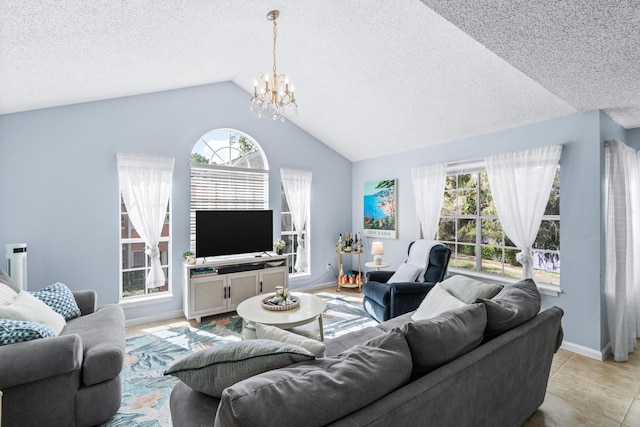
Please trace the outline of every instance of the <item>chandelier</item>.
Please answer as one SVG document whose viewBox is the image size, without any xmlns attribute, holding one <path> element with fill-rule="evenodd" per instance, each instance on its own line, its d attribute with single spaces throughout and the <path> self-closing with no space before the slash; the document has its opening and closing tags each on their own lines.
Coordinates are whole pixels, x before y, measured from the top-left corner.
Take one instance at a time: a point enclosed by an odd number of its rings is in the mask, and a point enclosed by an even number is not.
<svg viewBox="0 0 640 427">
<path fill-rule="evenodd" d="M 253 115 L 259 118 L 264 118 L 268 120 L 279 120 L 284 123 L 286 113 L 297 114 L 297 106 L 294 94 L 294 87 L 289 85 L 289 78 L 284 74 L 277 74 L 276 67 L 276 47 L 277 25 L 276 21 L 279 16 L 279 10 L 272 10 L 266 16 L 269 21 L 273 21 L 273 76 L 272 78 L 266 73 L 260 77 L 260 82 L 254 79 L 254 90 L 252 98 L 251 96 L 250 108 Z"/>
</svg>

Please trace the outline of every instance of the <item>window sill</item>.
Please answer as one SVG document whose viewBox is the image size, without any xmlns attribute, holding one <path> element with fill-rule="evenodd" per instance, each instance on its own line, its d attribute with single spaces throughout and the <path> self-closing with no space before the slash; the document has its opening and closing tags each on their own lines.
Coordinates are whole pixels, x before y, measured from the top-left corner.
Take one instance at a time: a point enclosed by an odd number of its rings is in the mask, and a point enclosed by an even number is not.
<svg viewBox="0 0 640 427">
<path fill-rule="evenodd" d="M 466 276 L 486 282 L 489 281 L 498 284 L 507 285 L 517 283 L 521 279 L 512 278 L 490 274 L 477 272 L 459 268 L 451 267 L 448 270 L 449 272 Z M 562 293 L 560 285 L 556 285 L 544 283 L 536 283 L 538 289 L 541 294 L 557 297 Z"/>
<path fill-rule="evenodd" d="M 134 297 L 120 300 L 118 304 L 126 308 L 141 306 L 152 304 L 162 303 L 170 301 L 173 299 L 173 295 L 170 293 L 164 293 L 160 295 L 146 296 Z"/>
</svg>

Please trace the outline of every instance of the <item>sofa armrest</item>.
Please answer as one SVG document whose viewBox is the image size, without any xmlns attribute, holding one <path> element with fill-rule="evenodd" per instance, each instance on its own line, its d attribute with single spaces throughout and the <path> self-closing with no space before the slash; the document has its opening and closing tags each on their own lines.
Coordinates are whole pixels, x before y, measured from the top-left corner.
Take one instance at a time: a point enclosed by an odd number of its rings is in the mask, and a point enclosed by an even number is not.
<svg viewBox="0 0 640 427">
<path fill-rule="evenodd" d="M 395 283 L 390 283 L 389 286 L 392 293 L 399 294 L 427 294 L 435 285 L 435 283 L 423 282 L 397 282 Z"/>
<path fill-rule="evenodd" d="M 362 288 L 362 292 L 365 296 L 381 305 L 388 305 L 390 297 L 389 285 L 385 283 L 381 283 L 377 281 L 368 281 Z"/>
<path fill-rule="evenodd" d="M 389 284 L 390 292 L 390 302 L 389 306 L 390 310 L 390 317 L 394 318 L 408 312 L 416 310 L 427 295 L 435 285 L 434 283 L 426 282 L 397 282 Z"/>
<path fill-rule="evenodd" d="M 83 354 L 81 338 L 75 334 L 39 339 L 36 340 L 0 346 L 0 390 L 15 386 L 53 377 L 81 369 Z"/>
<path fill-rule="evenodd" d="M 96 311 L 97 305 L 97 295 L 95 291 L 91 290 L 82 290 L 80 291 L 72 291 L 75 299 L 80 309 L 82 315 L 90 314 Z"/>
<path fill-rule="evenodd" d="M 385 283 L 392 277 L 395 272 L 393 271 L 371 271 L 366 273 L 367 280 L 369 281 L 373 281 L 383 283 Z"/>
</svg>

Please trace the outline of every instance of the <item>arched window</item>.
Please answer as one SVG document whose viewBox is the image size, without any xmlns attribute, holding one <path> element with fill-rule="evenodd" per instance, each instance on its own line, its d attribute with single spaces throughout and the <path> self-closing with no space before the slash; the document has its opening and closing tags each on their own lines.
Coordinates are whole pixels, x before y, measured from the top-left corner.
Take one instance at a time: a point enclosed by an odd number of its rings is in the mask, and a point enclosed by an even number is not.
<svg viewBox="0 0 640 427">
<path fill-rule="evenodd" d="M 191 199 L 190 206 L 190 249 L 195 252 L 195 210 L 255 210 L 268 209 L 268 165 L 266 157 L 257 142 L 247 134 L 231 129 L 217 129 L 204 134 L 195 144 L 191 152 L 190 186 Z"/>
</svg>

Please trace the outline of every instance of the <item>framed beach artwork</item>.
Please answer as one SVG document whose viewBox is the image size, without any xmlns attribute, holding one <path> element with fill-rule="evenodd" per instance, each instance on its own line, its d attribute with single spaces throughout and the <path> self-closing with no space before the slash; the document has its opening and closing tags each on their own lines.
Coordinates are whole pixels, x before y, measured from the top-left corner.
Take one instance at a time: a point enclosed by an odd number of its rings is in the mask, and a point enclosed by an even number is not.
<svg viewBox="0 0 640 427">
<path fill-rule="evenodd" d="M 365 237 L 386 238 L 393 239 L 397 238 L 397 179 L 367 182 L 364 185 L 364 226 L 363 232 Z"/>
</svg>

